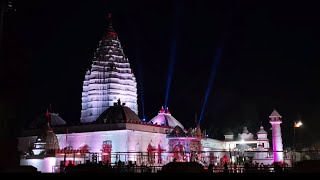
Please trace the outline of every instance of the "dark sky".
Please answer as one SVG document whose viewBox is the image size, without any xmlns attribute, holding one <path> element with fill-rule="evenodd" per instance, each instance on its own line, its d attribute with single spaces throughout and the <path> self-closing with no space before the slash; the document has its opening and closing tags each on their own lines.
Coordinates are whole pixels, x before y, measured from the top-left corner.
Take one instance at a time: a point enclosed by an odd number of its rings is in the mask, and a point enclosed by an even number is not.
<svg viewBox="0 0 320 180">
<path fill-rule="evenodd" d="M 215 1 L 133 1 L 108 1 L 104 0 L 86 1 L 21 0 L 15 2 L 16 12 L 5 17 L 5 60 L 1 68 L 6 86 L 1 90 L 10 95 L 3 98 L 16 109 L 14 112 L 20 124 L 27 124 L 45 112 L 48 105 L 52 104 L 53 110 L 70 123 L 78 122 L 80 117 L 82 84 L 85 72 L 90 65 L 95 49 L 107 26 L 106 15 L 111 12 L 114 28 L 118 34 L 126 55 L 137 78 L 139 94 L 143 90 L 145 114 L 148 120 L 155 116 L 165 101 L 168 69 L 173 52 L 176 56 L 171 84 L 168 105 L 173 116 L 187 127 L 194 126 L 195 113 L 200 114 L 204 99 L 212 64 L 218 48 L 222 48 L 222 54 L 210 94 L 202 125 L 215 138 L 229 129 L 238 132 L 246 125 L 254 133 L 258 130 L 260 122 L 269 130 L 268 117 L 275 107 L 283 117 L 282 131 L 285 146 L 291 146 L 293 135 L 293 121 L 297 119 L 299 114 L 303 121 L 303 126 L 297 132 L 297 142 L 310 143 L 320 141 L 320 134 L 318 129 L 320 125 L 319 80 L 320 75 L 318 66 L 320 42 L 320 12 L 315 4 L 289 3 L 265 4 L 261 2 Z M 141 93 L 139 95 L 139 116 L 142 117 Z M 176 51 L 171 49 L 176 42 Z"/>
</svg>

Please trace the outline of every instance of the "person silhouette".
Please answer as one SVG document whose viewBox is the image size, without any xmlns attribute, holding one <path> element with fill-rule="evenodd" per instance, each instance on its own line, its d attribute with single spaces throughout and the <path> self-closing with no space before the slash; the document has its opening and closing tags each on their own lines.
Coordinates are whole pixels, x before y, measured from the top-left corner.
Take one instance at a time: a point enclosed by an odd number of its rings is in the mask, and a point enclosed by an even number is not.
<svg viewBox="0 0 320 180">
<path fill-rule="evenodd" d="M 225 161 L 224 166 L 224 172 L 226 173 L 230 172 L 228 170 L 228 165 Z"/>
</svg>

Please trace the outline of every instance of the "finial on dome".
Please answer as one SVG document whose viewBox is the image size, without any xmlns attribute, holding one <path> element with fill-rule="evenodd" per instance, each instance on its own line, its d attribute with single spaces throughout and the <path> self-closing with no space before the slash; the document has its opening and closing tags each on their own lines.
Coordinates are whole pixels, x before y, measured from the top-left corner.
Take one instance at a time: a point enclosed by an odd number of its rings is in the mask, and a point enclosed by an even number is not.
<svg viewBox="0 0 320 180">
<path fill-rule="evenodd" d="M 259 134 L 266 134 L 268 132 L 265 131 L 263 125 L 262 127 L 262 122 L 260 128 L 260 130 L 256 133 Z"/>
<path fill-rule="evenodd" d="M 52 132 L 53 130 L 50 126 L 51 120 L 51 116 L 49 110 L 48 109 L 48 107 L 45 115 L 47 120 L 47 125 L 46 129 L 48 132 Z"/>
<path fill-rule="evenodd" d="M 110 13 L 108 13 L 108 16 L 109 26 L 113 25 L 112 24 L 112 14 Z"/>
<path fill-rule="evenodd" d="M 108 20 L 107 20 L 109 24 L 107 28 L 107 34 L 106 34 L 108 38 L 116 38 L 117 36 L 117 35 L 114 30 L 112 24 L 111 13 L 109 13 L 107 17 Z"/>
<path fill-rule="evenodd" d="M 170 114 L 170 112 L 167 106 L 166 110 L 166 114 Z"/>
<path fill-rule="evenodd" d="M 160 113 L 165 113 L 164 107 L 162 106 L 159 112 Z"/>
</svg>

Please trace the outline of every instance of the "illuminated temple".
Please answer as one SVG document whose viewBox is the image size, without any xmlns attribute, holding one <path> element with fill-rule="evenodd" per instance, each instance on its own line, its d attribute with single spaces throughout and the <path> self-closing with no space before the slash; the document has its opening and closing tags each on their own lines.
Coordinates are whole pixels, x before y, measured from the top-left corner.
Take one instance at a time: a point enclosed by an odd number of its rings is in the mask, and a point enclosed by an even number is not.
<svg viewBox="0 0 320 180">
<path fill-rule="evenodd" d="M 99 43 L 95 53 L 91 69 L 86 72 L 85 79 L 83 85 L 82 101 L 81 120 L 82 123 L 91 122 L 95 121 L 101 113 L 105 111 L 108 107 L 112 106 L 114 102 L 120 99 L 133 111 L 138 114 L 136 79 L 130 67 L 129 60 L 125 55 L 117 34 L 112 27 L 111 20 L 109 20 L 109 25 L 105 34 Z"/>
<path fill-rule="evenodd" d="M 112 165 L 116 162 L 127 163 L 131 161 L 138 165 L 161 166 L 173 161 L 196 161 L 206 166 L 210 164 L 218 165 L 227 162 L 237 162 L 249 160 L 267 164 L 274 162 L 273 154 L 270 152 L 269 141 L 267 134 L 262 125 L 254 135 L 245 127 L 236 137 L 232 132 L 225 134 L 225 140 L 209 139 L 204 131 L 198 126 L 187 129 L 177 120 L 173 117 L 168 108 L 161 107 L 158 113 L 148 122 L 142 121 L 138 116 L 136 81 L 128 60 L 125 56 L 118 37 L 110 23 L 105 34 L 100 42 L 96 51 L 91 69 L 86 72 L 83 87 L 80 125 L 67 126 L 65 121 L 55 113 L 47 112 L 45 126 L 25 130 L 19 139 L 18 148 L 21 153 L 20 165 L 32 165 L 42 172 L 58 172 L 69 163 L 75 164 L 96 163 L 108 164 Z M 277 146 L 282 146 L 280 124 L 277 128 Z M 270 120 L 274 125 L 274 120 L 282 117 L 274 110 Z M 277 157 L 283 155 L 278 152 Z"/>
</svg>

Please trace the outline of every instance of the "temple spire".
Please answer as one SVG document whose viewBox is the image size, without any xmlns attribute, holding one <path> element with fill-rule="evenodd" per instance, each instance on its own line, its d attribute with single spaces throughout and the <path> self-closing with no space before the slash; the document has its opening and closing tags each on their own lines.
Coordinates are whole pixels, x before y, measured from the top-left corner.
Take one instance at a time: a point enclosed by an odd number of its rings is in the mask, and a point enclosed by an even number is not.
<svg viewBox="0 0 320 180">
<path fill-rule="evenodd" d="M 50 127 L 50 113 L 48 108 L 47 107 L 46 116 L 45 114 L 47 122 L 47 126 Z"/>
<path fill-rule="evenodd" d="M 118 105 L 125 105 L 130 108 L 136 113 L 138 113 L 137 96 L 137 87 L 136 79 L 133 73 L 128 60 L 124 54 L 123 49 L 116 33 L 112 26 L 111 18 L 111 14 L 105 13 L 106 22 L 106 31 L 99 43 L 93 57 L 93 62 L 90 71 L 87 71 L 84 78 L 81 102 L 82 107 L 81 114 L 81 122 L 86 123 L 95 121 L 106 109 L 113 105 L 118 106 L 117 100 L 120 99 L 126 102 Z M 89 90 L 95 87 L 100 87 L 93 91 Z M 107 90 L 107 86 L 113 89 L 111 91 Z M 129 89 L 130 93 L 127 93 Z M 121 68 L 121 71 L 118 69 Z"/>
<path fill-rule="evenodd" d="M 108 18 L 109 26 L 113 27 L 112 26 L 112 14 L 110 13 L 108 13 Z"/>
<path fill-rule="evenodd" d="M 108 24 L 106 36 L 107 38 L 111 38 L 112 39 L 117 37 L 117 35 L 114 30 L 112 24 L 112 17 L 111 13 L 109 13 L 107 18 L 108 20 L 109 26 Z"/>
</svg>

